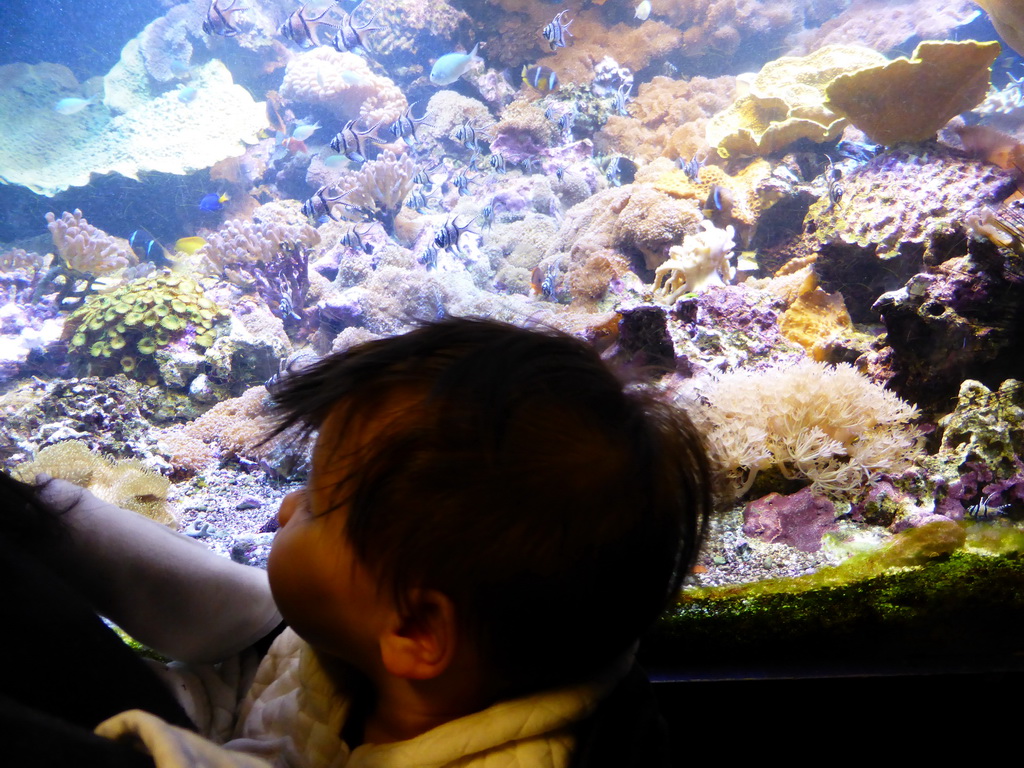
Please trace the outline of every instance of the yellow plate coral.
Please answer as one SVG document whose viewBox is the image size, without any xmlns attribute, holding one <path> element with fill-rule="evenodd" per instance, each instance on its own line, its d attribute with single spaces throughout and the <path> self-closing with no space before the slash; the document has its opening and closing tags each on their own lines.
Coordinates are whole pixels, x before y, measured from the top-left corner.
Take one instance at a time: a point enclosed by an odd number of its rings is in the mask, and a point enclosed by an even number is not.
<svg viewBox="0 0 1024 768">
<path fill-rule="evenodd" d="M 828 107 L 847 118 L 873 141 L 890 146 L 902 142 L 917 142 L 929 139 L 953 117 L 972 108 L 983 101 L 989 88 L 992 64 L 1001 50 L 997 42 L 956 41 L 928 41 L 918 44 L 911 59 L 901 57 L 881 65 L 868 67 L 836 77 L 826 89 Z"/>
</svg>

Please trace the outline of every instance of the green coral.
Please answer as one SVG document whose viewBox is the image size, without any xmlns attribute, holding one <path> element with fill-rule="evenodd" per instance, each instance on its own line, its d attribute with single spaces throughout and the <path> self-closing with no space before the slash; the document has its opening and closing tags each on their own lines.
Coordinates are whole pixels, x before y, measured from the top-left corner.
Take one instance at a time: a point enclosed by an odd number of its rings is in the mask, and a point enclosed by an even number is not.
<svg viewBox="0 0 1024 768">
<path fill-rule="evenodd" d="M 228 316 L 213 302 L 205 297 L 200 286 L 190 278 L 174 274 L 163 274 L 129 282 L 109 293 L 92 296 L 68 317 L 66 335 L 69 359 L 92 375 L 104 375 L 121 372 L 141 381 L 155 382 L 158 378 L 155 353 L 179 341 L 201 353 L 216 340 L 216 325 Z"/>
<path fill-rule="evenodd" d="M 930 469 L 942 471 L 948 476 L 955 477 L 970 470 L 972 465 L 984 465 L 990 468 L 997 477 L 1011 477 L 1019 472 L 1019 457 L 1024 454 L 1024 383 L 1014 379 L 1006 379 L 996 391 L 990 390 L 978 381 L 967 379 L 961 383 L 956 409 L 938 422 L 942 437 L 940 452 L 926 462 Z"/>
</svg>

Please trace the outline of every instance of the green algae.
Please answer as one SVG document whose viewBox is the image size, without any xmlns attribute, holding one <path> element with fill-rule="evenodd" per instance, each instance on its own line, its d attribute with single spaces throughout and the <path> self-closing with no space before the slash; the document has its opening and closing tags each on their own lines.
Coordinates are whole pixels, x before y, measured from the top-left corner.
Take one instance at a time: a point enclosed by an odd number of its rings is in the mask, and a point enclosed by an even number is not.
<svg viewBox="0 0 1024 768">
<path fill-rule="evenodd" d="M 1024 552 L 1018 550 L 995 556 L 961 549 L 924 558 L 919 565 L 892 566 L 863 579 L 857 576 L 873 571 L 894 555 L 887 551 L 858 556 L 846 564 L 810 576 L 722 588 L 688 590 L 643 644 L 645 663 L 673 665 L 735 660 L 827 659 L 832 662 L 869 657 L 894 662 L 903 654 L 941 658 L 945 663 L 978 655 L 1007 655 L 1021 649 L 1024 626 Z M 996 537 L 1004 550 L 1021 541 L 1021 532 L 1013 530 Z"/>
</svg>

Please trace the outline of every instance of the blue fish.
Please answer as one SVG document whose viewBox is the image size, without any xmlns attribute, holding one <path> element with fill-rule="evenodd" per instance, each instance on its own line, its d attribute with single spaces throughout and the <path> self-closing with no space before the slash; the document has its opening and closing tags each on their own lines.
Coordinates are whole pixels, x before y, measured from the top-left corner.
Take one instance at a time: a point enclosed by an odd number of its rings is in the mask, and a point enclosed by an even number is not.
<svg viewBox="0 0 1024 768">
<path fill-rule="evenodd" d="M 223 204 L 231 198 L 225 193 L 210 193 L 203 196 L 198 205 L 198 209 L 209 212 L 216 212 L 222 210 L 224 206 Z"/>
</svg>

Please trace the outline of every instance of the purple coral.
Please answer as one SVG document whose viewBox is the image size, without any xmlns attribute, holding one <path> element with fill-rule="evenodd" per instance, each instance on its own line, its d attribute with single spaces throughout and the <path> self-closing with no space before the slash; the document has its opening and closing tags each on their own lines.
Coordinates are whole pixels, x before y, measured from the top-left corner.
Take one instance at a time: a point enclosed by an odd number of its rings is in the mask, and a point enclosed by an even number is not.
<svg viewBox="0 0 1024 768">
<path fill-rule="evenodd" d="M 743 533 L 747 536 L 769 542 L 783 543 L 806 552 L 815 552 L 820 549 L 822 537 L 826 533 L 837 530 L 835 507 L 828 499 L 813 494 L 810 488 L 805 488 L 798 492 L 788 495 L 773 493 L 747 505 L 744 511 Z"/>
</svg>

